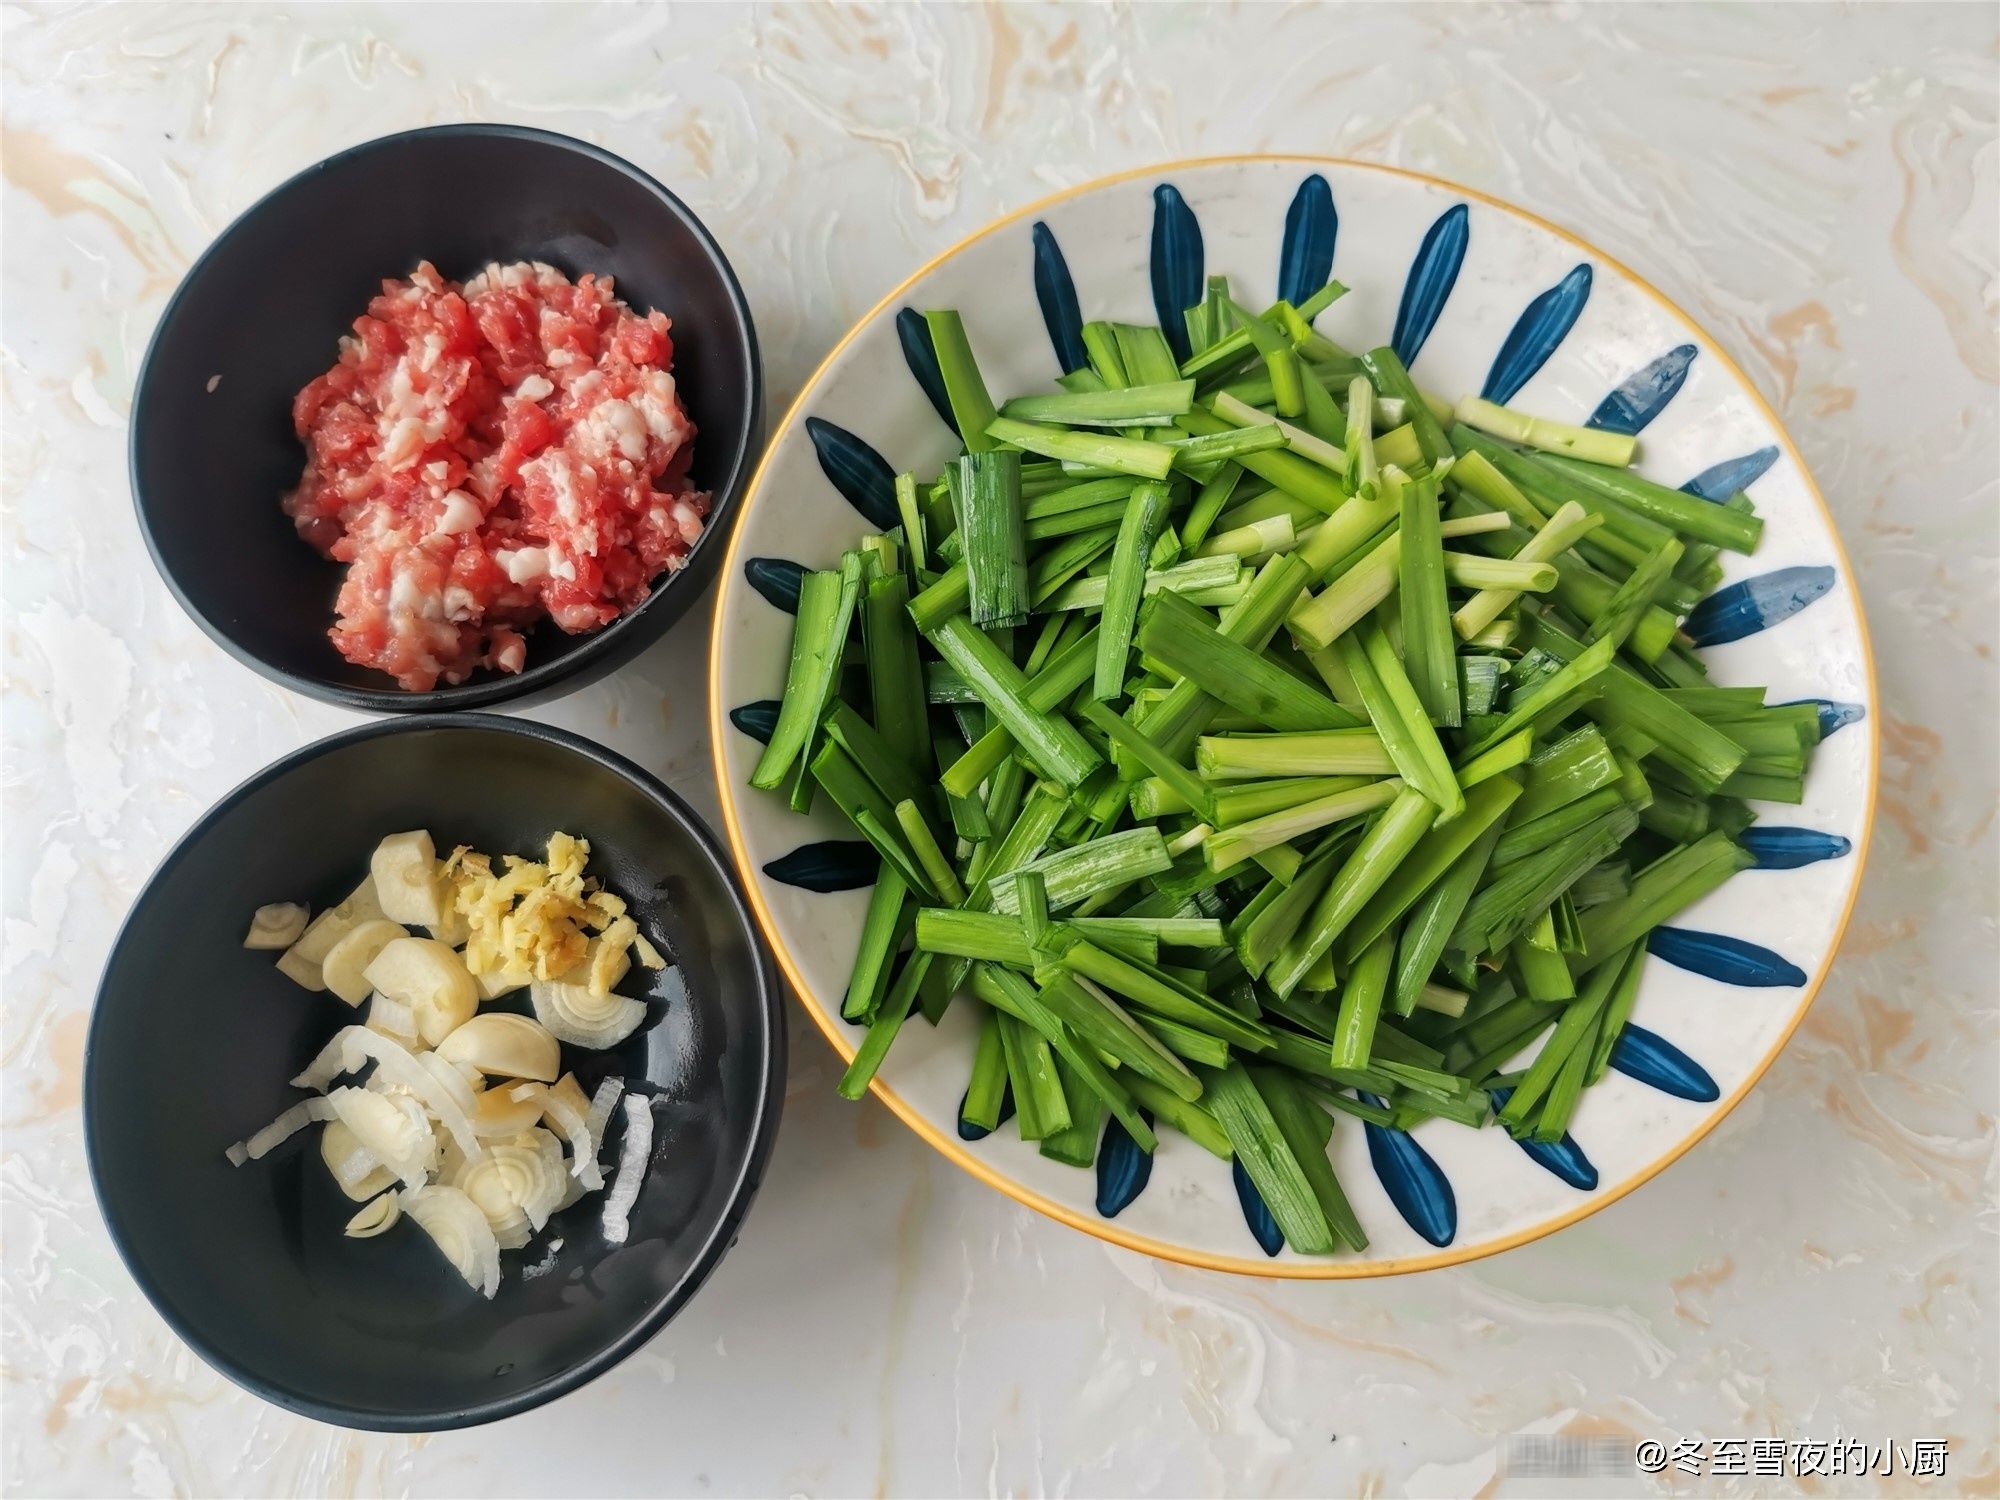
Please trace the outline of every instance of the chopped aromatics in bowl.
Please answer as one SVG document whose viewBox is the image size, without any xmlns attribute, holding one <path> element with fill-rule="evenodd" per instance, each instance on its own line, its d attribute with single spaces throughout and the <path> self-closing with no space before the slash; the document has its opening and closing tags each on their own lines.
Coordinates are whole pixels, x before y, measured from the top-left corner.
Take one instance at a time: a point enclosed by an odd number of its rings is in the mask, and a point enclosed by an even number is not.
<svg viewBox="0 0 2000 1500">
<path fill-rule="evenodd" d="M 252 937 L 288 928 L 294 939 L 276 965 L 302 987 L 368 1006 L 365 1023 L 342 1026 L 291 1083 L 311 1094 L 225 1153 L 235 1167 L 261 1158 L 310 1125 L 322 1124 L 320 1155 L 342 1193 L 364 1205 L 345 1225 L 350 1238 L 388 1233 L 405 1215 L 425 1231 L 471 1286 L 492 1298 L 501 1276 L 500 1252 L 525 1249 L 555 1213 L 606 1185 L 599 1157 L 614 1105 L 624 1094 L 626 1122 L 615 1182 L 603 1209 L 606 1239 L 620 1244 L 652 1154 L 651 1098 L 627 1094 L 623 1078 L 604 1077 L 591 1096 L 564 1065 L 562 1046 L 605 1049 L 631 1036 L 648 1014 L 644 1002 L 612 993 L 636 953 L 647 968 L 666 967 L 621 900 L 586 874 L 590 845 L 559 831 L 549 839 L 546 863 L 502 855 L 498 861 L 461 845 L 441 861 L 428 831 L 414 830 L 382 839 L 363 885 L 308 924 L 304 907 L 264 907 L 253 918 Z M 536 1018 L 478 1007 L 532 983 Z"/>
</svg>

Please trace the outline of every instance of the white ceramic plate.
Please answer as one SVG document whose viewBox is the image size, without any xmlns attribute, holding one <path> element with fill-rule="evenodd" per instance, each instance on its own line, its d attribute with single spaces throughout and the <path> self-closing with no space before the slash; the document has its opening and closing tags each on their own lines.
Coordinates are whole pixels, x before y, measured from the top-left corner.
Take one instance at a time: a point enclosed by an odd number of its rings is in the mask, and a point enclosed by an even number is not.
<svg viewBox="0 0 2000 1500">
<path fill-rule="evenodd" d="M 1858 597 L 1825 506 L 1773 412 L 1723 352 L 1661 295 L 1584 242 L 1517 209 L 1450 184 L 1374 165 L 1295 157 L 1184 162 L 1089 184 L 997 221 L 922 268 L 863 319 L 804 386 L 745 497 L 718 598 L 711 673 L 712 731 L 729 837 L 777 960 L 836 1049 L 850 1056 L 862 1033 L 837 1017 L 875 863 L 834 812 L 793 815 L 779 798 L 749 790 L 760 707 L 780 695 L 793 619 L 783 606 L 798 567 L 828 568 L 866 532 L 887 470 L 934 473 L 958 445 L 918 382 L 928 346 L 899 336 L 899 310 L 957 307 L 995 395 L 1050 389 L 1079 304 L 1085 317 L 1144 322 L 1199 295 L 1203 272 L 1228 274 L 1237 299 L 1253 306 L 1316 288 L 1330 272 L 1352 289 L 1318 320 L 1322 332 L 1349 349 L 1396 341 L 1421 385 L 1446 395 L 1481 391 L 1546 417 L 1641 429 L 1640 471 L 1718 497 L 1747 488 L 1768 528 L 1754 558 L 1725 554 L 1726 586 L 1692 621 L 1716 642 L 1704 653 L 1716 683 L 1770 685 L 1769 701 L 1822 699 L 1823 739 L 1800 807 L 1764 807 L 1756 839 L 1765 862 L 1678 918 L 1655 947 L 1618 1069 L 1587 1093 L 1564 1145 L 1531 1152 L 1502 1132 L 1430 1121 L 1409 1134 L 1342 1122 L 1333 1144 L 1336 1169 L 1372 1242 L 1364 1255 L 1327 1258 L 1268 1253 L 1229 1167 L 1170 1131 L 1146 1174 L 1079 1170 L 1046 1160 L 1009 1130 L 962 1141 L 956 1119 L 974 1042 L 973 1006 L 955 1005 L 938 1027 L 906 1025 L 873 1087 L 902 1118 L 951 1159 L 1026 1204 L 1105 1239 L 1178 1261 L 1256 1274 L 1310 1277 L 1386 1274 L 1460 1262 L 1542 1236 L 1618 1198 L 1686 1151 L 1751 1088 L 1796 1026 L 1831 961 L 1859 882 L 1877 775 L 1871 666 Z"/>
</svg>

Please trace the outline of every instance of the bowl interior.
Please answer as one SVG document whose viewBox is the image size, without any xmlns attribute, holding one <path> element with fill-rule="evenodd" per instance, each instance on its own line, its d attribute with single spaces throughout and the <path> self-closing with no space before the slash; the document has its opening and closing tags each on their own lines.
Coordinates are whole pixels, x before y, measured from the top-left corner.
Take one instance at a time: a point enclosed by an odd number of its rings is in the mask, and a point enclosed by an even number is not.
<svg viewBox="0 0 2000 1500">
<path fill-rule="evenodd" d="M 133 482 L 143 521 L 163 572 L 197 617 L 241 656 L 336 694 L 378 694 L 399 708 L 455 694 L 403 695 L 385 675 L 345 662 L 325 637 L 343 571 L 298 539 L 278 500 L 298 480 L 304 457 L 289 416 L 294 394 L 335 360 L 338 341 L 387 278 L 406 276 L 424 258 L 461 281 L 491 261 L 545 260 L 570 275 L 610 274 L 627 303 L 671 317 L 678 388 L 698 431 L 690 481 L 718 496 L 717 531 L 758 436 L 754 333 L 728 266 L 687 210 L 634 170 L 572 140 L 502 127 L 465 127 L 391 137 L 336 156 L 287 183 L 245 213 L 196 265 L 162 320 L 144 370 L 133 422 Z M 512 680 L 478 674 L 456 693 L 499 682 L 511 697 L 561 673 L 577 653 L 599 654 L 675 590 L 661 589 L 639 610 L 594 635 L 570 636 L 546 623 L 530 637 L 527 670 Z"/>
<path fill-rule="evenodd" d="M 771 982 L 724 864 L 689 816 L 563 738 L 467 719 L 361 732 L 276 766 L 208 817 L 168 859 L 138 902 L 110 960 L 96 1009 L 87 1062 L 86 1119 L 94 1176 L 108 1223 L 139 1282 L 184 1338 L 232 1377 L 279 1403 L 352 1425 L 427 1428 L 496 1415 L 560 1392 L 637 1347 L 693 1289 L 732 1239 L 768 1150 L 783 1071 Z M 636 968 L 624 991 L 646 994 L 655 1016 L 615 1051 L 563 1050 L 587 1092 L 610 1073 L 658 1093 L 651 1164 L 624 1246 L 604 1243 L 597 1195 L 558 1215 L 549 1233 L 563 1242 L 546 1273 L 523 1277 L 550 1239 L 502 1258 L 507 1272 L 493 1303 L 471 1292 L 408 1220 L 372 1241 L 342 1236 L 353 1207 L 330 1179 L 311 1127 L 262 1160 L 233 1169 L 222 1152 L 302 1096 L 286 1082 L 355 1011 L 280 976 L 268 954 L 239 946 L 250 911 L 273 899 L 332 905 L 360 880 L 377 837 L 426 826 L 440 843 L 533 854 L 557 828 L 591 841 L 591 869 L 629 901 L 644 931 L 663 938 L 673 967 L 657 975 Z"/>
</svg>

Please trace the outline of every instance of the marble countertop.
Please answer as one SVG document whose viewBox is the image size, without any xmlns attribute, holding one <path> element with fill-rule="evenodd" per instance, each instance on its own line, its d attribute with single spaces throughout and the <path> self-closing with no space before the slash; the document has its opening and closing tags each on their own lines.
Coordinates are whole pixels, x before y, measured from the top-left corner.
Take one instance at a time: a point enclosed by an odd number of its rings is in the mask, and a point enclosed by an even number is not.
<svg viewBox="0 0 2000 1500">
<path fill-rule="evenodd" d="M 1944 1494 L 2000 1490 L 1995 1010 L 1996 261 L 1996 24 L 1990 7 L 1318 8 L 1303 6 L 521 8 L 423 5 L 31 7 L 4 14 L 4 365 L 4 1014 L 0 1020 L 0 1486 L 13 1494 L 1531 1494 L 1551 1487 L 1500 1473 L 1510 1434 L 1951 1440 Z M 125 487 L 124 432 L 136 359 L 190 258 L 237 212 L 290 172 L 354 140 L 422 124 L 475 118 L 543 125 L 605 144 L 669 182 L 707 220 L 735 261 L 757 316 L 776 411 L 855 317 L 912 267 L 994 216 L 1059 187 L 1159 159 L 1267 149 L 1349 155 L 1419 168 L 1522 202 L 1614 252 L 1706 324 L 1780 408 L 1842 526 L 1870 615 L 1882 686 L 1881 829 L 1845 949 L 1803 1028 L 1751 1099 L 1688 1159 L 1630 1198 L 1552 1238 L 1477 1264 L 1400 1280 L 1334 1285 L 1255 1283 L 1152 1262 L 1039 1219 L 946 1164 L 877 1106 L 840 1103 L 832 1052 L 797 1014 L 787 1115 L 767 1182 L 738 1247 L 688 1310 L 643 1352 L 583 1392 L 490 1430 L 430 1437 L 354 1435 L 266 1408 L 202 1366 L 141 1299 L 105 1237 L 81 1162 L 80 1068 L 90 994 L 116 923 L 163 851 L 213 799 L 268 760 L 352 719 L 280 692 L 227 659 L 171 602 L 140 546 Z M 701 611 L 619 676 L 539 713 L 651 765 L 713 811 L 703 709 L 706 618 Z M 1907 1479 L 1683 1480 L 1708 1492 L 1900 1493 Z"/>
</svg>

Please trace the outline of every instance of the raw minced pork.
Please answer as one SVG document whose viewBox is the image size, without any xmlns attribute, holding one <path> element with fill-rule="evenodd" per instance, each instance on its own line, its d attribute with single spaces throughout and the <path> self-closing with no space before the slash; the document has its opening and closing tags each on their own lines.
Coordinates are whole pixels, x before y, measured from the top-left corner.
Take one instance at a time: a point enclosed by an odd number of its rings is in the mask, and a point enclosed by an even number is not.
<svg viewBox="0 0 2000 1500">
<path fill-rule="evenodd" d="M 525 632 L 545 616 L 572 634 L 601 628 L 646 599 L 653 579 L 680 566 L 702 529 L 709 498 L 685 483 L 694 431 L 675 389 L 669 319 L 657 312 L 640 316 L 615 297 L 611 280 L 586 274 L 574 282 L 542 262 L 490 266 L 460 286 L 425 262 L 406 280 L 388 281 L 340 346 L 338 362 L 294 398 L 293 421 L 308 455 L 302 479 L 282 504 L 305 540 L 347 568 L 330 637 L 348 661 L 382 670 L 411 692 L 462 681 L 479 666 L 517 673 L 525 661 Z"/>
</svg>

